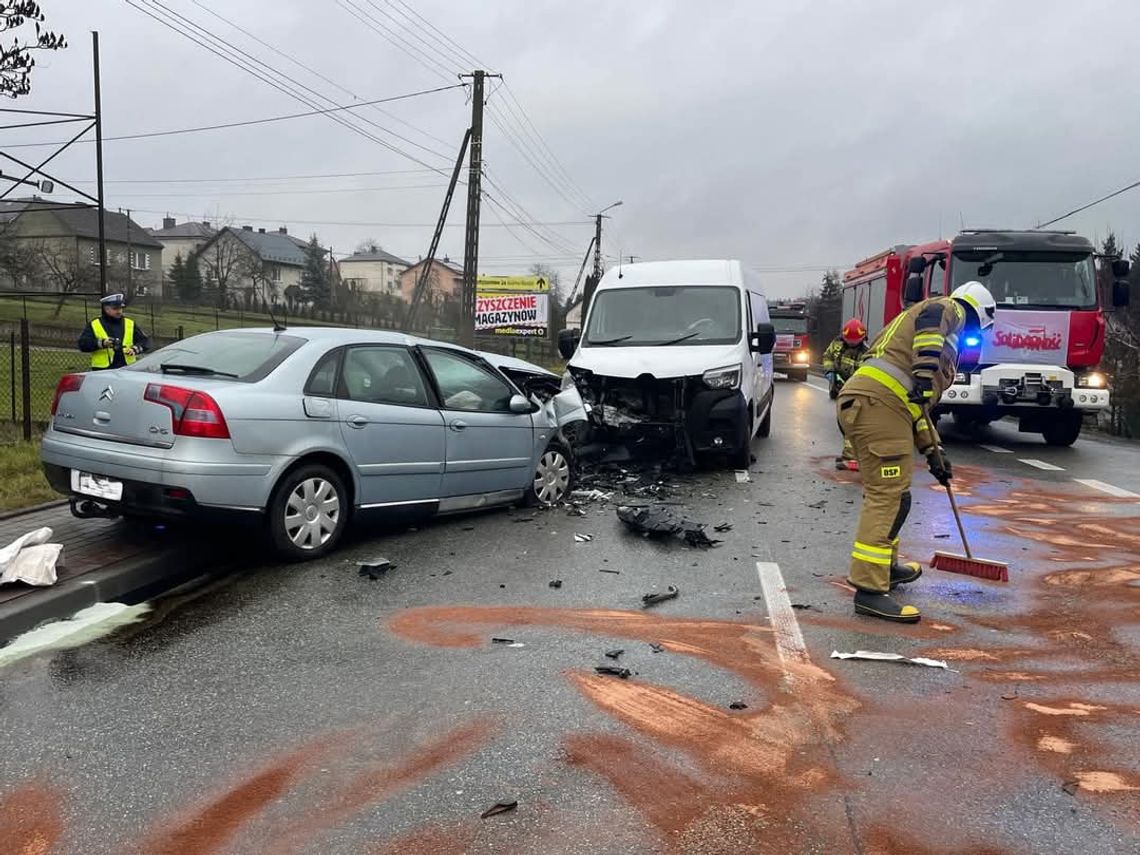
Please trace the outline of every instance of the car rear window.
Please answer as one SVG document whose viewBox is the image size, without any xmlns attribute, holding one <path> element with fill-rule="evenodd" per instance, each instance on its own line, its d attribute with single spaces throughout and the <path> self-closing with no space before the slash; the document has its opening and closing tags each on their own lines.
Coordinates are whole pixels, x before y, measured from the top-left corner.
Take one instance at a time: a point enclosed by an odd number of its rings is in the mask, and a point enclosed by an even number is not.
<svg viewBox="0 0 1140 855">
<path fill-rule="evenodd" d="M 178 373 L 192 374 L 191 369 L 200 369 L 201 375 L 210 375 L 215 372 L 220 378 L 248 382 L 255 382 L 267 376 L 291 354 L 307 341 L 299 336 L 269 333 L 225 331 L 200 334 L 168 345 L 141 358 L 127 369 L 161 374 L 163 365 L 183 366 Z"/>
</svg>

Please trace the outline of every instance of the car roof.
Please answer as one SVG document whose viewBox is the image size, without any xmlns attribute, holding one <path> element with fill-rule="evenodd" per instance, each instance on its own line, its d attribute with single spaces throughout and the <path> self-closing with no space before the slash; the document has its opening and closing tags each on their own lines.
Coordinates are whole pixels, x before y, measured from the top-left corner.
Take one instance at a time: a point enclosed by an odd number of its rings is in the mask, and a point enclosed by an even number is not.
<svg viewBox="0 0 1140 855">
<path fill-rule="evenodd" d="M 340 327 L 302 326 L 285 328 L 280 334 L 299 336 L 311 342 L 332 347 L 344 344 L 364 343 L 385 344 L 396 344 L 410 347 L 420 345 L 451 349 L 478 356 L 497 366 L 504 366 L 552 376 L 558 376 L 543 367 L 521 359 L 492 352 L 470 349 L 454 343 L 420 337 L 397 331 Z M 247 333 L 276 334 L 271 327 L 244 327 L 240 328 L 205 332 L 198 335 L 226 335 Z"/>
<path fill-rule="evenodd" d="M 655 285 L 682 285 L 705 286 L 743 285 L 740 261 L 730 259 L 695 259 L 646 262 L 612 267 L 606 272 L 598 286 L 599 291 L 603 289 Z"/>
</svg>

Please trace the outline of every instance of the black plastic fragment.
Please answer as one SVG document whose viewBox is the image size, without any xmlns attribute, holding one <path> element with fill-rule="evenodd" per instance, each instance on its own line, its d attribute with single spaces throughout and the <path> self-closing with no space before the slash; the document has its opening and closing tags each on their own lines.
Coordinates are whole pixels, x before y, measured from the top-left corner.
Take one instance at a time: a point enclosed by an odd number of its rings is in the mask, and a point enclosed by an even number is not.
<svg viewBox="0 0 1140 855">
<path fill-rule="evenodd" d="M 631 505 L 618 507 L 616 512 L 618 517 L 629 529 L 646 537 L 679 537 L 692 546 L 710 547 L 722 542 L 708 537 L 704 525 L 677 513 L 667 505 L 656 503 L 649 505 Z"/>
<path fill-rule="evenodd" d="M 622 679 L 627 679 L 631 676 L 632 672 L 627 668 L 615 666 L 603 666 L 595 666 L 595 672 L 601 675 L 609 675 L 616 676 Z"/>
<path fill-rule="evenodd" d="M 624 649 L 613 649 L 605 652 L 604 655 L 608 658 L 616 660 L 624 653 Z"/>
<path fill-rule="evenodd" d="M 500 800 L 480 814 L 480 818 L 484 819 L 495 815 L 511 811 L 517 808 L 517 800 Z"/>
<path fill-rule="evenodd" d="M 729 704 L 729 708 L 733 710 L 743 710 L 748 708 L 747 704 L 741 701 L 735 701 Z"/>
<path fill-rule="evenodd" d="M 562 580 L 556 579 L 549 582 L 549 587 L 557 589 L 562 587 Z"/>
<path fill-rule="evenodd" d="M 675 599 L 679 594 L 679 590 L 676 586 L 670 585 L 666 592 L 647 594 L 642 596 L 643 609 L 671 599 Z"/>
<path fill-rule="evenodd" d="M 360 562 L 359 567 L 359 576 L 363 578 L 368 578 L 374 581 L 380 579 L 387 571 L 395 569 L 396 565 L 392 564 L 388 559 L 380 558 L 373 561 L 364 562 Z"/>
</svg>

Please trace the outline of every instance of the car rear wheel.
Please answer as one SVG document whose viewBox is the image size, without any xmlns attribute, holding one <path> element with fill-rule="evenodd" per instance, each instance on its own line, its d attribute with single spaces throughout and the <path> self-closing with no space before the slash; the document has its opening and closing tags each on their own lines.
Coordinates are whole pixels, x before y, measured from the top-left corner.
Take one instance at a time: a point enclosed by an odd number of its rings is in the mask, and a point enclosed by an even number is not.
<svg viewBox="0 0 1140 855">
<path fill-rule="evenodd" d="M 320 557 L 332 551 L 340 540 L 348 520 L 348 494 L 340 477 L 331 469 L 323 465 L 315 464 L 301 467 L 287 474 L 278 486 L 270 506 L 269 528 L 273 545 L 279 554 L 290 560 L 308 560 Z"/>
<path fill-rule="evenodd" d="M 526 492 L 525 503 L 529 506 L 551 505 L 563 501 L 572 489 L 573 473 L 568 449 L 560 443 L 551 443 L 539 458 L 532 482 Z"/>
</svg>

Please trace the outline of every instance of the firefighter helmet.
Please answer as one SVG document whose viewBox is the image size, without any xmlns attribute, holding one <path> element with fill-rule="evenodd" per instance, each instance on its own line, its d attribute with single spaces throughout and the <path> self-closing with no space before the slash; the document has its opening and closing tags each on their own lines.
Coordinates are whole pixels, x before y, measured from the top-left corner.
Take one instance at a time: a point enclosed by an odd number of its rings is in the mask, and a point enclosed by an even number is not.
<svg viewBox="0 0 1140 855">
<path fill-rule="evenodd" d="M 854 346 L 860 343 L 866 339 L 867 333 L 865 325 L 857 318 L 851 318 L 842 326 L 841 337 L 846 344 Z"/>
<path fill-rule="evenodd" d="M 968 307 L 976 314 L 982 331 L 989 329 L 994 322 L 996 303 L 991 293 L 981 282 L 971 281 L 961 285 L 955 289 L 950 296 Z"/>
</svg>

